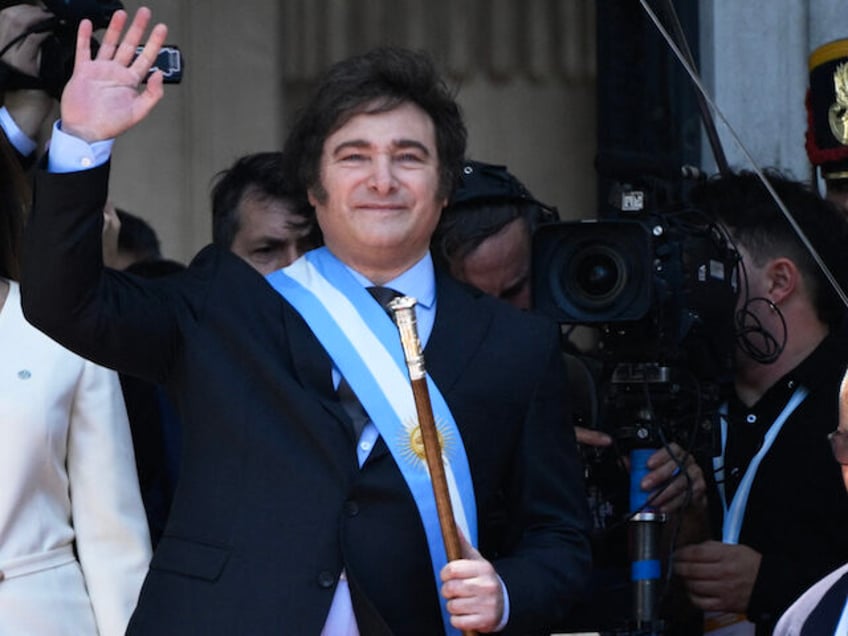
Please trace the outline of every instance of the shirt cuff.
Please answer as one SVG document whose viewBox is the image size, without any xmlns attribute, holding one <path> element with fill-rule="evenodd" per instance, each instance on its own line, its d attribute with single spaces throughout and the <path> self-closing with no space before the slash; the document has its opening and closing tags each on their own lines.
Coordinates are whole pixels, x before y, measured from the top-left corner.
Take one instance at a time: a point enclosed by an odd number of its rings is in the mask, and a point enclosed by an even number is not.
<svg viewBox="0 0 848 636">
<path fill-rule="evenodd" d="M 109 162 L 114 139 L 105 140 L 90 144 L 61 130 L 61 121 L 57 121 L 53 127 L 48 156 L 48 172 L 63 173 L 74 172 L 94 168 Z"/>
<path fill-rule="evenodd" d="M 0 124 L 7 138 L 11 144 L 20 155 L 26 157 L 34 153 L 37 147 L 37 142 L 26 135 L 20 128 L 14 120 L 4 105 L 0 110 Z"/>
<path fill-rule="evenodd" d="M 508 591 L 505 584 L 499 574 L 498 579 L 501 586 L 503 598 L 503 614 L 501 620 L 494 630 L 494 632 L 501 632 L 506 626 L 509 619 L 510 608 Z"/>
</svg>

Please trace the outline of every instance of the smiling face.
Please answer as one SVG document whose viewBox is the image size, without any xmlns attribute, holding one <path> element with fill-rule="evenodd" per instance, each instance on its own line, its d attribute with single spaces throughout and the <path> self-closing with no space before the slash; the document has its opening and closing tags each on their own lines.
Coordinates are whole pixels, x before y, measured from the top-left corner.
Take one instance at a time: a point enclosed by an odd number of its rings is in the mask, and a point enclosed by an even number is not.
<svg viewBox="0 0 848 636">
<path fill-rule="evenodd" d="M 430 239 L 446 201 L 439 198 L 439 162 L 433 120 L 415 104 L 407 102 L 385 112 L 357 114 L 327 138 L 324 144 L 320 165 L 321 191 L 309 191 L 309 199 L 313 206 L 327 246 L 338 258 L 377 284 L 381 284 L 397 276 L 420 260 L 428 250 Z"/>
</svg>

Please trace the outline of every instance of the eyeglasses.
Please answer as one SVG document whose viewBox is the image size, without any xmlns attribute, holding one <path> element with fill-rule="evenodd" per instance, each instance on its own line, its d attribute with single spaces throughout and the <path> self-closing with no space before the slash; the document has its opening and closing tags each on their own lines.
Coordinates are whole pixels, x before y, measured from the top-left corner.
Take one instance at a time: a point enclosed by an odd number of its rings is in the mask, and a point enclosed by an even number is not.
<svg viewBox="0 0 848 636">
<path fill-rule="evenodd" d="M 834 458 L 840 465 L 848 465 L 848 430 L 837 429 L 829 433 L 827 437 L 830 442 Z"/>
</svg>

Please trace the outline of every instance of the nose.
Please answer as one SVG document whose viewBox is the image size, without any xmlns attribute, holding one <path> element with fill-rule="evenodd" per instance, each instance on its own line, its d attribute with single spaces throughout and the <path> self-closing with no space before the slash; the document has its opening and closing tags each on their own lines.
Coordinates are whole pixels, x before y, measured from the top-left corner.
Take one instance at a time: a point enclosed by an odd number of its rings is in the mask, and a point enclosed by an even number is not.
<svg viewBox="0 0 848 636">
<path fill-rule="evenodd" d="M 283 248 L 281 256 L 281 261 L 280 268 L 288 266 L 298 258 L 300 254 L 299 246 L 293 241 Z"/>
<path fill-rule="evenodd" d="M 369 182 L 371 188 L 380 194 L 388 194 L 396 188 L 397 183 L 391 158 L 385 155 L 377 155 L 372 163 L 372 173 Z"/>
</svg>

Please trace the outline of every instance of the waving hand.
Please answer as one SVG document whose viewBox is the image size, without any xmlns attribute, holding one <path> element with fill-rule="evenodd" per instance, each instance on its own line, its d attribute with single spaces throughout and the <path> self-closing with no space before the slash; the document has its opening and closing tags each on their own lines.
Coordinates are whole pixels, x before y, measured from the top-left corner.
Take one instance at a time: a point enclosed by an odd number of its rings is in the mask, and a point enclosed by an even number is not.
<svg viewBox="0 0 848 636">
<path fill-rule="evenodd" d="M 126 32 L 122 34 L 127 21 L 127 13 L 121 10 L 114 12 L 96 56 L 92 60 L 90 43 L 93 24 L 88 20 L 83 20 L 78 28 L 74 71 L 63 93 L 61 103 L 62 130 L 91 143 L 116 137 L 143 120 L 163 96 L 163 78 L 160 72 L 155 72 L 143 83 L 154 63 L 167 34 L 167 27 L 162 23 L 153 27 L 141 53 L 136 58 L 135 54 L 150 21 L 151 11 L 143 6 L 136 13 Z"/>
</svg>

